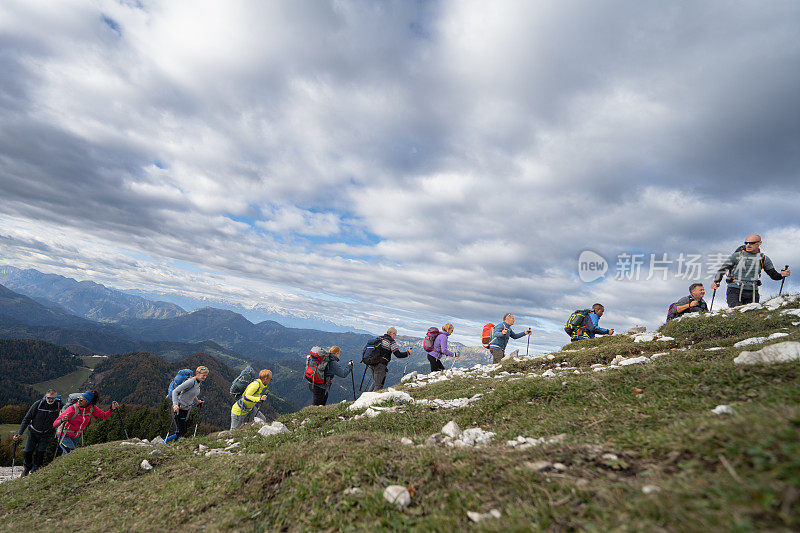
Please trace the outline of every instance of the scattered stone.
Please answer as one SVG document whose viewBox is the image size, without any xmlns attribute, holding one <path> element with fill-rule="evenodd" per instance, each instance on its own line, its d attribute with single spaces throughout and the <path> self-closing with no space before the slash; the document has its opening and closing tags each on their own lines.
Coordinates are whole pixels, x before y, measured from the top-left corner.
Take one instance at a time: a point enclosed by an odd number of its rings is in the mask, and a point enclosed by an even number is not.
<svg viewBox="0 0 800 533">
<path fill-rule="evenodd" d="M 149 455 L 154 456 L 158 455 L 162 455 L 162 451 L 158 449 L 157 449 L 150 451 Z"/>
<path fill-rule="evenodd" d="M 395 505 L 400 510 L 406 509 L 411 502 L 411 496 L 409 492 L 405 487 L 397 485 L 391 485 L 386 488 L 383 493 L 384 499 L 390 503 Z"/>
<path fill-rule="evenodd" d="M 751 365 L 765 363 L 771 363 L 795 361 L 800 359 L 800 342 L 788 341 L 767 346 L 755 352 L 743 351 L 734 359 L 734 363 L 738 365 Z"/>
<path fill-rule="evenodd" d="M 605 461 L 618 461 L 618 459 L 619 459 L 617 455 L 612 453 L 606 453 L 602 455 L 601 459 Z"/>
<path fill-rule="evenodd" d="M 527 467 L 537 472 L 542 472 L 550 470 L 554 465 L 548 461 L 541 460 L 539 461 L 527 461 L 523 464 Z"/>
<path fill-rule="evenodd" d="M 645 333 L 648 329 L 644 326 L 638 326 L 629 329 L 626 334 L 629 335 L 634 335 L 642 333 Z"/>
<path fill-rule="evenodd" d="M 651 355 L 650 357 L 651 361 L 652 359 L 656 359 L 665 355 L 667 355 L 670 353 L 668 352 L 662 352 L 660 353 L 656 353 Z"/>
<path fill-rule="evenodd" d="M 644 364 L 649 362 L 649 359 L 645 356 L 641 356 L 637 357 L 625 359 L 618 362 L 619 366 L 628 366 L 638 364 Z"/>
<path fill-rule="evenodd" d="M 153 469 L 153 466 L 145 459 L 140 463 L 140 467 L 142 470 L 149 471 Z"/>
<path fill-rule="evenodd" d="M 800 316 L 800 308 L 796 309 L 788 309 L 781 311 L 781 315 L 787 315 Z"/>
<path fill-rule="evenodd" d="M 263 426 L 259 429 L 258 433 L 264 437 L 268 437 L 273 435 L 277 435 L 283 433 L 289 433 L 288 429 L 285 425 L 278 421 L 274 421 L 272 424 Z"/>
<path fill-rule="evenodd" d="M 219 455 L 231 455 L 233 454 L 229 451 L 220 448 L 216 448 L 208 451 L 204 454 L 205 457 L 209 457 Z"/>
<path fill-rule="evenodd" d="M 346 489 L 341 493 L 344 495 L 359 495 L 363 493 L 362 489 L 358 487 L 351 487 L 347 489 Z"/>
<path fill-rule="evenodd" d="M 644 342 L 648 342 L 652 341 L 656 339 L 656 334 L 654 333 L 640 333 L 642 334 L 635 335 L 633 339 L 634 342 L 637 343 Z"/>
<path fill-rule="evenodd" d="M 166 444 L 166 443 L 163 438 L 159 436 L 154 437 L 150 443 L 150 444 L 154 446 L 161 446 Z"/>
<path fill-rule="evenodd" d="M 742 313 L 754 310 L 758 310 L 763 309 L 763 305 L 757 302 L 752 303 L 741 306 L 736 307 L 736 310 Z"/>
<path fill-rule="evenodd" d="M 567 467 L 563 463 L 557 462 L 553 464 L 553 469 L 559 472 L 563 472 L 566 471 Z"/>
<path fill-rule="evenodd" d="M 646 495 L 654 494 L 660 492 L 661 488 L 655 485 L 644 485 L 642 488 L 642 492 Z"/>
<path fill-rule="evenodd" d="M 494 518 L 496 519 L 502 516 L 500 511 L 496 509 L 492 509 L 487 513 L 480 513 L 472 511 L 468 511 L 467 515 L 470 520 L 476 523 L 489 519 Z"/>
<path fill-rule="evenodd" d="M 311 420 L 308 418 L 304 419 L 300 424 L 302 426 L 303 426 L 309 422 Z"/>
<path fill-rule="evenodd" d="M 451 444 L 455 446 L 470 447 L 478 447 L 488 444 L 495 435 L 495 432 L 487 432 L 480 428 L 470 428 L 463 431 L 460 437 Z"/>
<path fill-rule="evenodd" d="M 710 351 L 708 352 L 715 351 L 719 351 L 725 349 L 724 347 L 712 347 L 710 348 L 706 348 L 705 351 Z"/>
<path fill-rule="evenodd" d="M 126 441 L 122 441 L 121 443 L 120 441 L 120 446 L 134 446 L 149 447 L 151 446 L 147 443 L 140 441 L 134 442 Z"/>
<path fill-rule="evenodd" d="M 354 402 L 349 406 L 349 410 L 354 411 L 367 408 L 373 405 L 392 401 L 413 402 L 413 398 L 407 393 L 390 388 L 383 392 L 365 392 Z"/>
<path fill-rule="evenodd" d="M 402 445 L 412 445 L 414 444 L 412 439 L 406 437 L 402 437 L 400 441 Z"/>
<path fill-rule="evenodd" d="M 549 369 L 542 373 L 541 377 L 552 377 L 556 375 L 553 371 L 552 369 Z"/>
<path fill-rule="evenodd" d="M 719 405 L 714 408 L 711 412 L 718 415 L 730 415 L 734 414 L 734 411 L 730 406 L 726 405 Z"/>
<path fill-rule="evenodd" d="M 265 420 L 261 418 L 255 418 L 253 422 L 253 425 L 257 427 L 261 427 L 268 424 L 267 423 L 266 420 Z"/>
<path fill-rule="evenodd" d="M 401 378 L 400 383 L 403 383 L 410 380 L 414 380 L 419 376 L 419 372 L 415 371 L 405 375 Z"/>
<path fill-rule="evenodd" d="M 778 332 L 770 335 L 766 337 L 754 337 L 742 340 L 734 344 L 734 347 L 741 347 L 754 344 L 759 344 L 771 340 L 784 337 L 790 334 L 782 332 Z"/>
<path fill-rule="evenodd" d="M 434 447 L 440 444 L 444 444 L 444 436 L 440 433 L 435 433 L 426 439 L 425 446 L 430 447 Z"/>
<path fill-rule="evenodd" d="M 203 444 L 199 444 L 198 447 L 198 451 L 203 452 L 207 451 L 209 448 L 208 446 Z"/>
<path fill-rule="evenodd" d="M 462 434 L 462 430 L 455 421 L 451 420 L 442 428 L 441 433 L 454 439 L 458 439 Z"/>
</svg>

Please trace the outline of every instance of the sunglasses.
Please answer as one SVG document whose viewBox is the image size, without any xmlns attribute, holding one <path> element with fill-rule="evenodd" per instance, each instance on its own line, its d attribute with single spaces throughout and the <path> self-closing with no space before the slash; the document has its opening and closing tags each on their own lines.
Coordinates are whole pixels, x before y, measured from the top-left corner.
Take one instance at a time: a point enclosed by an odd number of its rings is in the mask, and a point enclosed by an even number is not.
<svg viewBox="0 0 800 533">
<path fill-rule="evenodd" d="M 762 241 L 744 241 L 744 244 L 747 245 L 753 245 L 758 244 Z"/>
<path fill-rule="evenodd" d="M 56 397 L 45 397 L 46 401 L 53 403 L 56 399 Z"/>
</svg>

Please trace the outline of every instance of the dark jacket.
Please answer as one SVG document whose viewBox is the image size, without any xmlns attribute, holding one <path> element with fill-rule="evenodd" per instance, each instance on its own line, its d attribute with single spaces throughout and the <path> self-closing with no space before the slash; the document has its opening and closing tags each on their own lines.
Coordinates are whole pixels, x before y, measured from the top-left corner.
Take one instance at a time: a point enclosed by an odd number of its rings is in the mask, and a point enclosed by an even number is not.
<svg viewBox="0 0 800 533">
<path fill-rule="evenodd" d="M 329 359 L 326 367 L 325 368 L 324 375 L 326 383 L 322 384 L 317 384 L 317 386 L 321 386 L 327 389 L 331 388 L 333 376 L 346 377 L 352 372 L 352 367 L 348 364 L 341 364 L 338 357 L 329 354 Z"/>
<path fill-rule="evenodd" d="M 677 312 L 677 307 L 689 304 L 695 299 L 691 296 L 686 296 L 680 299 L 671 305 L 668 311 L 667 320 L 668 321 L 692 312 L 708 311 L 707 303 L 701 299 L 697 306 L 691 307 L 681 312 Z"/>
<path fill-rule="evenodd" d="M 63 403 L 60 399 L 56 399 L 52 404 L 48 404 L 46 400 L 43 398 L 32 404 L 23 419 L 18 433 L 21 435 L 29 426 L 32 431 L 42 435 L 52 435 L 55 431 L 53 424 L 58 416 L 63 405 Z"/>
<path fill-rule="evenodd" d="M 383 364 L 387 365 L 393 356 L 397 358 L 405 358 L 409 356 L 408 351 L 399 351 L 399 347 L 395 340 L 388 334 L 382 335 L 382 341 L 380 349 L 381 351 L 381 362 L 378 364 Z"/>
<path fill-rule="evenodd" d="M 598 326 L 599 318 L 597 314 L 593 312 L 589 312 L 584 318 L 580 326 L 573 335 L 574 338 L 593 338 L 598 334 L 608 334 L 609 330 Z"/>
</svg>

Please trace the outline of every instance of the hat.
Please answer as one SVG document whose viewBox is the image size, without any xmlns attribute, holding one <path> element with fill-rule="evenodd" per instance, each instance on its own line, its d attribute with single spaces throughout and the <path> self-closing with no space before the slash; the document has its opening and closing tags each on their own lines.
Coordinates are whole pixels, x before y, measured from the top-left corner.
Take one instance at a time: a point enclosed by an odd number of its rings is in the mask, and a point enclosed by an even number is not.
<svg viewBox="0 0 800 533">
<path fill-rule="evenodd" d="M 90 391 L 85 391 L 81 396 L 83 399 L 87 401 L 87 403 L 91 404 L 95 397 L 95 395 Z"/>
</svg>

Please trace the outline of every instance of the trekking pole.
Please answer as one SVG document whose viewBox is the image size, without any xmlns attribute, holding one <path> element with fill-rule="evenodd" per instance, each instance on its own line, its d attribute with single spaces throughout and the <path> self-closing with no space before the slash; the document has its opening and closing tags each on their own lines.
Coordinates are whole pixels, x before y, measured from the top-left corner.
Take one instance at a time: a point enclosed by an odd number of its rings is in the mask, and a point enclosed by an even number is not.
<svg viewBox="0 0 800 533">
<path fill-rule="evenodd" d="M 196 434 L 199 423 L 201 410 L 202 404 L 198 404 L 197 409 L 197 416 L 196 425 L 194 429 L 193 438 L 196 437 Z"/>
<path fill-rule="evenodd" d="M 531 335 L 527 335 L 528 339 L 527 338 L 526 354 L 526 358 L 529 354 L 529 350 L 530 340 Z"/>
<path fill-rule="evenodd" d="M 356 396 L 353 371 L 354 365 L 354 364 L 352 360 L 350 362 L 351 370 L 350 375 L 351 373 L 351 380 L 353 388 L 353 396 L 355 402 L 356 400 Z"/>
<path fill-rule="evenodd" d="M 126 440 L 130 439 L 129 438 L 126 426 L 125 416 L 120 412 L 123 428 Z"/>
<path fill-rule="evenodd" d="M 780 289 L 779 292 L 779 297 L 782 293 L 782 291 L 786 277 L 783 277 L 781 283 Z M 786 264 L 784 270 L 788 270 L 790 265 Z"/>
<path fill-rule="evenodd" d="M 359 392 L 361 392 L 363 387 L 365 376 L 368 368 L 365 364 L 365 368 L 363 376 L 362 374 L 362 379 L 359 388 Z"/>
<path fill-rule="evenodd" d="M 16 452 L 18 444 L 18 440 L 14 440 L 14 442 L 12 452 L 12 460 L 11 475 L 11 479 L 14 479 L 14 470 L 15 466 Z"/>
<path fill-rule="evenodd" d="M 171 419 L 171 423 L 168 429 L 168 431 L 164 438 L 165 442 L 169 436 L 172 429 L 172 426 L 177 424 L 176 423 L 174 413 L 174 409 L 170 407 Z M 177 432 L 177 427 L 176 430 Z"/>
<path fill-rule="evenodd" d="M 713 304 L 717 289 L 714 289 L 712 294 L 712 298 L 711 303 L 709 309 L 709 313 L 713 308 Z"/>
</svg>

